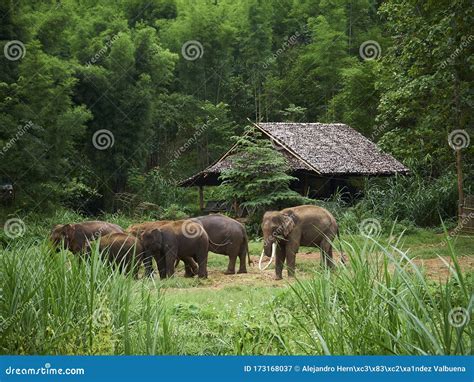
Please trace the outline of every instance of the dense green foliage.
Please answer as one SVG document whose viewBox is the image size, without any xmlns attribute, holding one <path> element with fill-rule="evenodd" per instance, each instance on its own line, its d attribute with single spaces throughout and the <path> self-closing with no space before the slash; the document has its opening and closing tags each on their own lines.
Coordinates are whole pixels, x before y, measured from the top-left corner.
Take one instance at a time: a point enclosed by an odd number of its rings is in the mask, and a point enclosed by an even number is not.
<svg viewBox="0 0 474 382">
<path fill-rule="evenodd" d="M 249 128 L 242 137 L 236 137 L 236 154 L 232 160 L 232 168 L 223 169 L 221 176 L 223 190 L 229 200 L 234 200 L 242 207 L 247 209 L 251 215 L 258 214 L 270 209 L 280 209 L 284 207 L 304 203 L 305 198 L 289 188 L 291 181 L 297 179 L 287 174 L 290 170 L 288 163 L 282 154 L 276 150 L 273 143 L 268 140 L 260 139 L 262 135 L 253 128 Z"/>
<path fill-rule="evenodd" d="M 71 0 L 18 1 L 6 0 L 1 5 L 0 41 L 4 54 L 0 59 L 0 176 L 2 182 L 13 182 L 18 192 L 13 209 L 43 210 L 49 202 L 91 212 L 115 209 L 114 195 L 125 192 L 137 194 L 139 199 L 166 208 L 171 204 L 181 204 L 193 197 L 191 191 L 184 195 L 171 190 L 173 184 L 216 160 L 231 144 L 230 137 L 242 133 L 247 120 L 345 122 L 372 139 L 428 180 L 454 172 L 453 150 L 447 144 L 448 133 L 454 129 L 466 129 L 472 138 L 472 84 L 473 8 L 468 0 L 426 2 L 389 0 L 383 3 L 373 0 L 278 0 L 218 1 L 164 0 L 75 1 Z M 473 144 L 463 150 L 466 180 L 473 179 Z M 95 147 L 97 133 L 102 130 L 110 132 L 100 142 L 111 146 L 102 151 Z M 375 54 L 359 50 L 368 41 L 376 41 Z M 20 52 L 7 49 L 7 45 L 17 39 Z M 150 179 L 160 179 L 157 186 L 150 185 Z"/>
</svg>

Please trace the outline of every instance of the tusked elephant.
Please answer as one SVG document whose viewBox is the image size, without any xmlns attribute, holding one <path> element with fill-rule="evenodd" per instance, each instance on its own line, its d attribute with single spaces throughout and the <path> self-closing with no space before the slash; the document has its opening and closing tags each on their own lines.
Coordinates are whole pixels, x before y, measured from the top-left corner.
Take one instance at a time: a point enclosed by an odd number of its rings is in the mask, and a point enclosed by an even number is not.
<svg viewBox="0 0 474 382">
<path fill-rule="evenodd" d="M 244 226 L 237 221 L 224 215 L 218 214 L 212 214 L 189 219 L 202 225 L 209 238 L 209 251 L 219 254 L 225 255 L 229 257 L 229 261 L 227 269 L 223 274 L 235 274 L 236 259 L 239 258 L 239 268 L 238 273 L 247 273 L 246 264 L 246 256 L 248 259 L 248 265 L 252 264 L 248 248 L 248 238 Z M 127 232 L 134 234 L 150 227 L 159 227 L 173 221 L 166 221 L 146 222 L 132 225 L 127 228 Z M 189 275 L 188 271 L 185 275 Z"/>
<path fill-rule="evenodd" d="M 112 233 L 124 233 L 123 229 L 118 225 L 102 221 L 86 221 L 81 223 L 58 225 L 54 226 L 49 237 L 54 245 L 58 247 L 63 239 L 65 248 L 76 254 L 82 252 L 86 247 L 89 242 L 95 240 L 100 237 Z"/>
<path fill-rule="evenodd" d="M 117 265 L 122 272 L 133 272 L 134 277 L 137 277 L 138 270 L 143 260 L 145 252 L 140 239 L 126 233 L 112 233 L 100 237 L 99 242 L 99 250 L 106 260 Z M 90 252 L 90 244 L 88 244 L 87 252 Z"/>
<path fill-rule="evenodd" d="M 312 205 L 303 205 L 298 207 L 287 208 L 280 211 L 270 211 L 265 213 L 262 220 L 262 227 L 264 243 L 264 247 L 260 260 L 260 264 L 264 254 L 272 259 L 276 254 L 275 271 L 275 279 L 278 280 L 282 279 L 282 272 L 284 263 L 286 258 L 288 272 L 288 276 L 294 276 L 295 268 L 295 257 L 300 245 L 314 247 L 319 247 L 321 251 L 321 262 L 326 264 L 329 267 L 333 267 L 334 263 L 332 257 L 332 243 L 338 232 L 338 226 L 336 221 L 332 214 L 324 208 Z"/>
<path fill-rule="evenodd" d="M 207 267 L 209 240 L 207 233 L 202 226 L 194 221 L 188 219 L 168 222 L 150 222 L 132 226 L 127 230 L 140 238 L 144 251 L 153 255 L 158 267 L 160 278 L 171 277 L 175 272 L 175 267 L 178 260 L 182 260 L 185 264 L 185 277 L 191 277 L 197 274 L 201 278 L 207 278 Z M 148 273 L 152 267 L 149 255 L 144 263 Z"/>
</svg>

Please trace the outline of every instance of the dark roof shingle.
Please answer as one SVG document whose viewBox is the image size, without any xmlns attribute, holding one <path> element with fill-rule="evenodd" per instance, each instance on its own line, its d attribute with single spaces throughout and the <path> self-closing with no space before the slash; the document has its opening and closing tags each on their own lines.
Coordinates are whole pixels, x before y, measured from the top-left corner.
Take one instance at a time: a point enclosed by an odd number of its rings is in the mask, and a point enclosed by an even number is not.
<svg viewBox="0 0 474 382">
<path fill-rule="evenodd" d="M 260 129 L 309 164 L 321 174 L 362 174 L 366 175 L 377 174 L 393 174 L 399 172 L 409 172 L 407 168 L 390 155 L 382 152 L 377 145 L 355 130 L 344 124 L 336 123 L 325 124 L 321 123 L 262 123 L 256 124 Z"/>
<path fill-rule="evenodd" d="M 303 170 L 322 175 L 390 175 L 398 173 L 408 173 L 410 170 L 390 155 L 382 152 L 377 145 L 361 134 L 347 125 L 339 123 L 308 123 L 273 122 L 255 124 L 255 126 L 267 136 L 287 159 L 292 170 Z M 216 162 L 202 171 L 183 181 L 180 185 L 191 185 L 200 177 L 212 174 L 218 174 L 231 166 L 231 159 L 234 154 L 233 148 Z"/>
</svg>

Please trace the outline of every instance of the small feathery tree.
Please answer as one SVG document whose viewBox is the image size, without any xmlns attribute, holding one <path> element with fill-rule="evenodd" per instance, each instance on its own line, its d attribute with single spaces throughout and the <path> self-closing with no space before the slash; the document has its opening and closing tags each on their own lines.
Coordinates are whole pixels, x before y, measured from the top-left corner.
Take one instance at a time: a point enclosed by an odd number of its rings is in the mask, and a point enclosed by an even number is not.
<svg viewBox="0 0 474 382">
<path fill-rule="evenodd" d="M 236 153 L 232 157 L 232 168 L 223 170 L 220 178 L 224 192 L 230 199 L 238 202 L 240 206 L 249 210 L 257 215 L 268 209 L 285 207 L 304 203 L 308 200 L 289 188 L 290 181 L 298 179 L 287 174 L 290 168 L 284 156 L 276 149 L 271 141 L 266 139 L 260 139 L 262 135 L 252 127 L 248 127 L 244 136 L 234 137 L 237 141 Z"/>
</svg>

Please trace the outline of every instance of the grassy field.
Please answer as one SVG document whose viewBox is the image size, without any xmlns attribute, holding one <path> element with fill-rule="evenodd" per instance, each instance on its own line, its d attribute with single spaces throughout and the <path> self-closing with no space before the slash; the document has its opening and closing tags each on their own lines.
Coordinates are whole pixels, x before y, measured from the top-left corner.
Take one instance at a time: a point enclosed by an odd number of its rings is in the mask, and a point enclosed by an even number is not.
<svg viewBox="0 0 474 382">
<path fill-rule="evenodd" d="M 301 248 L 297 258 L 297 279 L 278 281 L 273 280 L 273 266 L 261 273 L 256 265 L 249 268 L 249 273 L 231 276 L 223 275 L 228 258 L 211 253 L 209 257 L 209 276 L 208 280 L 186 279 L 181 265 L 175 278 L 165 281 L 145 279 L 136 280 L 118 273 L 102 263 L 98 252 L 89 263 L 80 262 L 68 252 L 55 253 L 44 238 L 44 232 L 32 226 L 26 236 L 7 243 L 1 254 L 1 275 L 3 292 L 0 309 L 2 316 L 0 349 L 3 354 L 469 354 L 471 350 L 472 325 L 469 321 L 472 309 L 474 238 L 460 236 L 451 238 L 445 234 L 422 230 L 399 237 L 383 235 L 375 239 L 355 235 L 342 237 L 335 247 L 343 249 L 349 261 L 331 273 L 319 266 L 319 255 L 311 248 Z M 252 241 L 250 247 L 252 258 L 257 261 L 262 242 Z"/>
</svg>

